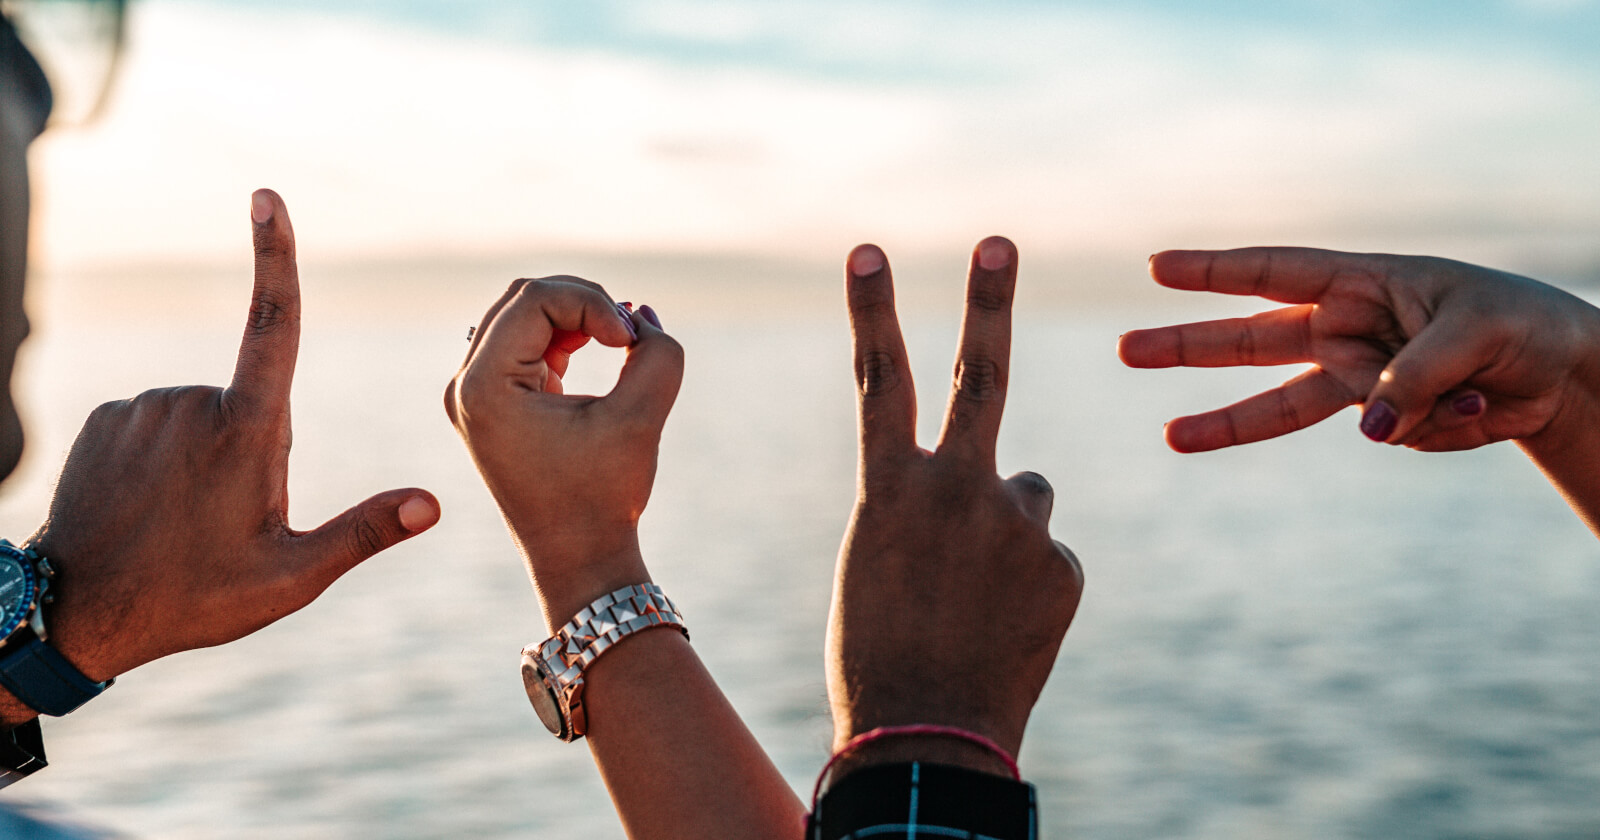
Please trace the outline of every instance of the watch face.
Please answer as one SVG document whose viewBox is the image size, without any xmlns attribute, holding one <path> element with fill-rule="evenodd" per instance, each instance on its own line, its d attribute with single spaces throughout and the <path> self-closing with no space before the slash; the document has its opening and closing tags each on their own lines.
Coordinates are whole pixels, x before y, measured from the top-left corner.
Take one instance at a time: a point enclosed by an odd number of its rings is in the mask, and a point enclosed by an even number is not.
<svg viewBox="0 0 1600 840">
<path fill-rule="evenodd" d="M 544 680 L 534 656 L 525 654 L 522 659 L 521 672 L 526 692 L 535 711 L 541 721 L 551 733 L 561 737 L 564 733 L 565 727 L 557 698 Z"/>
<path fill-rule="evenodd" d="M 26 560 L 10 551 L 0 551 L 0 641 L 8 638 L 26 619 L 35 597 L 35 585 L 32 567 Z"/>
</svg>

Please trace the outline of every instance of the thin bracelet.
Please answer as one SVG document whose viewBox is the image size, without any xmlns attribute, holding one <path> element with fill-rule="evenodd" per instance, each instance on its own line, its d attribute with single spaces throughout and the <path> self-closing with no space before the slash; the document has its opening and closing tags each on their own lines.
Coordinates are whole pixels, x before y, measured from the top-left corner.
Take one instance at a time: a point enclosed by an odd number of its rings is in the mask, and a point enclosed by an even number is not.
<svg viewBox="0 0 1600 840">
<path fill-rule="evenodd" d="M 821 789 L 831 770 L 841 758 L 867 744 L 887 738 L 900 736 L 931 735 L 949 737 L 967 741 L 985 748 L 994 754 L 1004 763 L 1014 780 L 1020 781 L 1020 773 L 1017 763 L 1011 755 L 992 740 L 982 735 L 955 727 L 925 724 L 879 727 L 857 735 L 831 756 L 820 772 L 814 787 L 810 811 L 815 812 Z"/>
</svg>

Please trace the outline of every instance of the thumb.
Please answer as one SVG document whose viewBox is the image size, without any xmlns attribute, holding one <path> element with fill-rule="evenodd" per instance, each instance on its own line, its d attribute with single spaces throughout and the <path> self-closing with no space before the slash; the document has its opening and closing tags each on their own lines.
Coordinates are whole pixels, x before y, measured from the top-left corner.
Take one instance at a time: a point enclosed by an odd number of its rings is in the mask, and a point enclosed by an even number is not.
<svg viewBox="0 0 1600 840">
<path fill-rule="evenodd" d="M 1054 497 L 1053 487 L 1045 477 L 1035 472 L 1025 471 L 1014 475 L 1004 481 L 1004 486 L 1025 514 L 1040 524 L 1048 525 L 1053 507 Z"/>
<path fill-rule="evenodd" d="M 427 491 L 411 488 L 380 493 L 358 504 L 316 529 L 300 536 L 307 562 L 328 572 L 330 581 L 372 556 L 432 527 L 439 520 L 440 508 L 437 499 Z"/>
<path fill-rule="evenodd" d="M 1462 385 L 1492 360 L 1494 338 L 1466 317 L 1442 317 L 1430 324 L 1404 345 L 1386 366 L 1366 400 L 1360 425 L 1361 431 L 1370 439 L 1380 442 L 1403 440 L 1414 428 L 1428 420 L 1438 398 Z"/>
</svg>

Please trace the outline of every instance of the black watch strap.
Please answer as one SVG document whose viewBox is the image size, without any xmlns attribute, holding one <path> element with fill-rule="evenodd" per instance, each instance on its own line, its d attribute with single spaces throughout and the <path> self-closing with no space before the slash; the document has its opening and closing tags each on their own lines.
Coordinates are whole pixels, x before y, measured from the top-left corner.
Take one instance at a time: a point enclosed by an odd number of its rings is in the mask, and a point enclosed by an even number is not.
<svg viewBox="0 0 1600 840">
<path fill-rule="evenodd" d="M 55 716 L 68 714 L 101 693 L 112 681 L 97 683 L 85 676 L 62 655 L 25 629 L 19 632 L 9 650 L 0 654 L 0 684 L 20 701 L 40 713 Z"/>
<path fill-rule="evenodd" d="M 8 731 L 0 732 L 0 788 L 7 786 L 47 766 L 39 720 L 35 718 Z"/>
<path fill-rule="evenodd" d="M 1037 812 L 1033 785 L 969 769 L 945 765 L 915 762 L 868 766 L 850 774 L 831 786 L 808 819 L 806 840 L 836 840 L 869 836 L 886 840 L 915 837 L 979 837 L 997 840 L 1034 840 L 1037 836 Z"/>
</svg>

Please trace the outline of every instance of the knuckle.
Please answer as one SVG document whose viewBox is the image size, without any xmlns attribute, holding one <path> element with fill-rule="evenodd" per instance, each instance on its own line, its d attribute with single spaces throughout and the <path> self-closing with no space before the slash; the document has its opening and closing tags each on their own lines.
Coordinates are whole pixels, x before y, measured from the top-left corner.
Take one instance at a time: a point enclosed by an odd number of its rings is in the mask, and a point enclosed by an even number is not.
<svg viewBox="0 0 1600 840">
<path fill-rule="evenodd" d="M 858 360 L 856 373 L 861 395 L 865 397 L 873 397 L 882 396 L 892 392 L 897 388 L 903 378 L 897 359 L 890 353 L 879 351 L 872 351 L 862 355 Z"/>
<path fill-rule="evenodd" d="M 126 399 L 107 401 L 98 406 L 90 413 L 90 420 L 96 422 L 103 422 L 112 420 L 128 413 L 133 409 L 136 398 L 124 398 Z"/>
<path fill-rule="evenodd" d="M 972 402 L 986 403 L 1000 399 L 1003 395 L 1005 385 L 999 366 L 994 360 L 980 357 L 961 358 L 957 364 L 954 376 L 955 391 L 959 399 Z"/>
<path fill-rule="evenodd" d="M 1054 492 L 1051 483 L 1041 474 L 1031 471 L 1024 471 L 1015 475 L 1011 479 L 1020 490 L 1031 494 L 1047 496 L 1053 496 Z"/>
<path fill-rule="evenodd" d="M 519 280 L 523 292 L 542 296 L 552 294 L 563 289 L 569 289 L 574 286 L 600 288 L 593 283 L 571 275 L 551 275 L 538 278 Z"/>
<path fill-rule="evenodd" d="M 446 392 L 446 401 L 447 411 L 452 413 L 453 417 L 459 414 L 464 421 L 482 413 L 486 408 L 485 402 L 487 398 L 481 376 L 475 375 L 473 370 L 469 369 L 452 381 L 451 386 Z"/>
<path fill-rule="evenodd" d="M 1012 301 L 1012 295 L 1009 289 L 1003 287 L 998 284 L 982 283 L 976 283 L 969 288 L 966 295 L 966 303 L 969 308 L 988 313 L 1002 313 L 1010 309 Z"/>
<path fill-rule="evenodd" d="M 680 364 L 685 356 L 685 350 L 680 342 L 666 333 L 662 333 L 653 339 L 659 349 L 657 352 L 672 355 Z"/>
<path fill-rule="evenodd" d="M 222 394 L 222 389 L 212 386 L 183 386 L 172 389 L 169 398 L 175 405 L 187 408 L 209 407 L 215 404 Z"/>
<path fill-rule="evenodd" d="M 346 532 L 346 549 L 352 557 L 369 557 L 377 553 L 387 546 L 384 531 L 369 516 L 360 516 Z"/>
<path fill-rule="evenodd" d="M 1277 422 L 1280 428 L 1287 429 L 1298 429 L 1305 427 L 1301 422 L 1301 415 L 1298 406 L 1284 393 L 1278 392 L 1274 401 L 1273 410 L 1277 417 Z"/>
<path fill-rule="evenodd" d="M 446 415 L 454 425 L 458 420 L 456 397 L 459 376 L 452 378 L 446 385 L 443 394 L 443 403 Z"/>
<path fill-rule="evenodd" d="M 147 390 L 137 395 L 127 402 L 135 414 L 164 413 L 171 411 L 181 397 L 184 388 L 180 386 L 174 386 Z"/>
<path fill-rule="evenodd" d="M 1071 577 L 1075 592 L 1081 592 L 1084 582 L 1084 574 L 1081 562 L 1075 553 L 1067 546 L 1059 541 L 1054 541 L 1054 545 L 1062 557 Z"/>
<path fill-rule="evenodd" d="M 1256 336 L 1254 327 L 1248 323 L 1239 332 L 1235 348 L 1236 357 L 1245 364 L 1250 365 L 1255 363 L 1257 356 Z"/>
<path fill-rule="evenodd" d="M 1261 258 L 1257 265 L 1258 269 L 1252 281 L 1250 295 L 1258 297 L 1263 296 L 1270 286 L 1273 273 L 1274 251 L 1270 249 L 1264 249 L 1261 254 Z"/>
<path fill-rule="evenodd" d="M 265 332 L 294 323 L 298 318 L 288 297 L 277 289 L 269 287 L 258 287 L 253 294 L 249 314 L 249 327 L 256 332 Z"/>
</svg>

